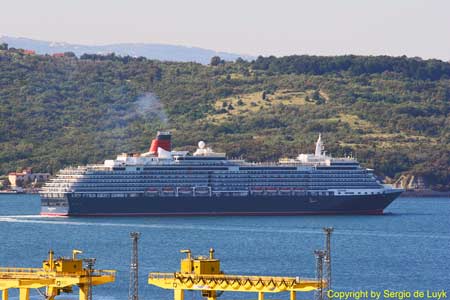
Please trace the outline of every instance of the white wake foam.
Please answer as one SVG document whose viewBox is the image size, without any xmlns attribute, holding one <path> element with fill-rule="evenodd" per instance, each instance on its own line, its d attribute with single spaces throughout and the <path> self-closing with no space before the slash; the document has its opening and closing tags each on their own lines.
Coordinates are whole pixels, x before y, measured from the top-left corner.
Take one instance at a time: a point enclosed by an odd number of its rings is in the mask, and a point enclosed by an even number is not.
<svg viewBox="0 0 450 300">
<path fill-rule="evenodd" d="M 184 224 L 180 225 L 172 224 L 146 224 L 124 223 L 101 222 L 73 221 L 66 217 L 62 218 L 44 217 L 37 215 L 32 215 L 28 216 L 23 215 L 19 216 L 0 216 L 0 222 L 13 223 L 48 224 L 58 225 L 79 226 L 125 227 L 136 228 L 162 229 L 173 230 L 192 230 L 241 232 L 266 233 L 277 234 L 275 233 L 322 235 L 322 231 L 311 228 L 281 228 L 263 227 L 253 228 L 242 226 L 224 226 L 188 225 Z M 426 238 L 433 239 L 443 239 L 450 240 L 450 235 L 444 233 L 440 234 L 432 233 L 401 233 L 346 229 L 339 229 L 332 234 L 337 235 L 345 235 L 352 236 L 356 235 L 382 237 L 405 237 L 422 239 Z"/>
</svg>

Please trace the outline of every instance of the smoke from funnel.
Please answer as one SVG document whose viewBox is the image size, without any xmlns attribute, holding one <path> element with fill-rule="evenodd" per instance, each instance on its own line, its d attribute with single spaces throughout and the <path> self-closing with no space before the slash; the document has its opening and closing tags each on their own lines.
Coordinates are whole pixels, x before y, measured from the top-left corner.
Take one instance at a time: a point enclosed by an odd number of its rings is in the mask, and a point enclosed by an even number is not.
<svg viewBox="0 0 450 300">
<path fill-rule="evenodd" d="M 168 120 L 168 118 L 165 112 L 162 104 L 158 98 L 154 93 L 149 92 L 138 98 L 136 102 L 134 104 L 136 105 L 136 109 L 137 113 L 138 113 L 145 116 L 152 115 L 156 115 L 163 123 L 167 124 Z"/>
<path fill-rule="evenodd" d="M 96 121 L 95 129 L 91 128 L 89 135 L 94 138 L 90 144 L 97 145 L 101 149 L 106 149 L 106 153 L 99 153 L 96 161 L 104 160 L 105 155 L 109 155 L 113 156 L 119 153 L 133 151 L 147 147 L 149 137 L 145 136 L 145 143 L 141 138 L 146 127 L 154 125 L 159 128 L 168 125 L 168 118 L 159 99 L 155 94 L 148 92 L 139 97 L 135 101 L 124 103 L 126 99 L 120 99 L 124 101 L 117 101 L 104 110 Z M 141 124 L 141 126 L 136 126 L 136 124 Z"/>
</svg>

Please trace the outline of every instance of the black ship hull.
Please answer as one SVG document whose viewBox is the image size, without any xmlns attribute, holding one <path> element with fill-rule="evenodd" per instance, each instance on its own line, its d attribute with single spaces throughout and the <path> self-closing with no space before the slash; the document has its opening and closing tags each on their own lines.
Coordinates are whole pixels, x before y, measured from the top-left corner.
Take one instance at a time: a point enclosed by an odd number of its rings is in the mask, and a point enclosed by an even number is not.
<svg viewBox="0 0 450 300">
<path fill-rule="evenodd" d="M 194 216 L 207 215 L 315 215 L 338 214 L 382 214 L 385 208 L 400 195 L 400 190 L 373 195 L 317 196 L 268 195 L 260 196 L 225 196 L 221 197 L 199 196 L 158 196 L 112 197 L 98 197 L 94 198 L 76 197 L 72 194 L 67 194 L 61 198 L 42 198 L 41 209 L 41 215 L 56 216 L 181 216 L 190 215 Z"/>
</svg>

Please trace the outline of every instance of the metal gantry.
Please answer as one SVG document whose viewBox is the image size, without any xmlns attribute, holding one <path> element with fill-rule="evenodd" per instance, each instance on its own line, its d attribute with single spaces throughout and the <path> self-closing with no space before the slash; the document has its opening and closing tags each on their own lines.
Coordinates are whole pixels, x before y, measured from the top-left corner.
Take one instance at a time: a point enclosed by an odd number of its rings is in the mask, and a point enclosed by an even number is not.
<svg viewBox="0 0 450 300">
<path fill-rule="evenodd" d="M 86 258 L 88 259 L 83 259 L 83 260 L 86 264 L 88 274 L 88 278 L 87 291 L 88 291 L 87 296 L 88 294 L 87 298 L 88 300 L 92 300 L 93 299 L 92 294 L 92 286 L 93 288 L 92 279 L 92 274 L 94 269 L 93 269 L 96 259 L 94 258 Z"/>
<path fill-rule="evenodd" d="M 48 259 L 43 262 L 42 268 L 20 268 L 0 267 L 0 289 L 2 293 L 2 300 L 8 300 L 9 293 L 9 289 L 19 289 L 19 300 L 29 300 L 30 294 L 30 289 L 41 289 L 45 287 L 46 291 L 44 295 L 47 300 L 53 300 L 61 293 L 71 293 L 73 286 L 79 286 L 79 300 L 88 300 L 90 291 L 92 286 L 109 283 L 115 280 L 116 270 L 94 270 L 92 267 L 89 269 L 83 267 L 83 260 L 76 257 L 82 251 L 74 250 L 71 258 L 54 258 L 54 252 L 50 249 Z"/>
<path fill-rule="evenodd" d="M 129 292 L 128 299 L 131 300 L 138 300 L 138 265 L 138 240 L 140 236 L 140 232 L 132 232 L 131 231 L 130 236 L 132 240 L 132 251 L 130 267 L 130 273 Z"/>
<path fill-rule="evenodd" d="M 315 294 L 315 299 L 318 300 L 323 300 L 324 290 L 324 289 L 328 285 L 324 284 L 323 275 L 323 262 L 325 255 L 325 251 L 323 250 L 315 250 L 314 253 L 316 257 L 316 275 L 317 281 L 319 284 Z"/>
<path fill-rule="evenodd" d="M 325 276 L 327 280 L 328 284 L 328 289 L 332 288 L 331 287 L 332 280 L 331 279 L 331 252 L 331 235 L 333 231 L 333 227 L 324 227 L 323 229 L 326 235 L 325 246 L 325 251 L 326 251 L 324 260 L 326 269 L 326 273 Z"/>
<path fill-rule="evenodd" d="M 258 300 L 264 300 L 264 294 L 269 293 L 290 292 L 290 300 L 296 300 L 296 292 L 302 292 L 313 291 L 325 287 L 327 283 L 322 280 L 293 277 L 261 276 L 235 275 L 226 275 L 220 269 L 220 261 L 214 257 L 214 250 L 210 248 L 210 253 L 209 257 L 201 256 L 193 258 L 189 249 L 180 251 L 187 254 L 186 258 L 181 260 L 180 271 L 173 273 L 149 273 L 148 283 L 162 288 L 174 290 L 174 300 L 184 300 L 185 290 L 199 290 L 207 300 L 216 300 L 220 291 L 243 292 L 254 292 L 258 294 Z"/>
</svg>

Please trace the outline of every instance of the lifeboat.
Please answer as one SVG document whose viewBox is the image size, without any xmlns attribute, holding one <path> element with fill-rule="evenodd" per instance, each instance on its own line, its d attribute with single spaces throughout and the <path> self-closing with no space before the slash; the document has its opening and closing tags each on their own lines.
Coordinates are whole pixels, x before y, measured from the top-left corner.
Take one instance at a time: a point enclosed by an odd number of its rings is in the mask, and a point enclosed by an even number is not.
<svg viewBox="0 0 450 300">
<path fill-rule="evenodd" d="M 278 189 L 274 187 L 268 187 L 267 186 L 266 191 L 268 194 L 272 194 L 277 193 Z"/>
<path fill-rule="evenodd" d="M 173 194 L 174 192 L 174 188 L 172 187 L 163 187 L 162 192 L 164 194 Z"/>
<path fill-rule="evenodd" d="M 188 187 L 179 187 L 178 190 L 178 194 L 181 194 L 183 195 L 190 194 L 188 195 L 192 194 L 193 191 L 192 188 Z"/>
<path fill-rule="evenodd" d="M 290 194 L 291 192 L 291 188 L 287 187 L 282 187 L 284 188 L 280 188 L 280 193 L 285 194 Z"/>
<path fill-rule="evenodd" d="M 253 187 L 251 190 L 252 193 L 255 194 L 262 194 L 264 192 L 264 188 L 262 187 Z"/>
<path fill-rule="evenodd" d="M 298 195 L 303 195 L 305 194 L 305 190 L 302 188 L 294 188 L 294 193 Z"/>
<path fill-rule="evenodd" d="M 208 187 L 196 187 L 195 189 L 195 193 L 199 195 L 208 195 L 210 191 Z"/>
<path fill-rule="evenodd" d="M 158 189 L 154 187 L 150 187 L 145 191 L 149 194 L 156 194 L 158 193 Z"/>
</svg>

